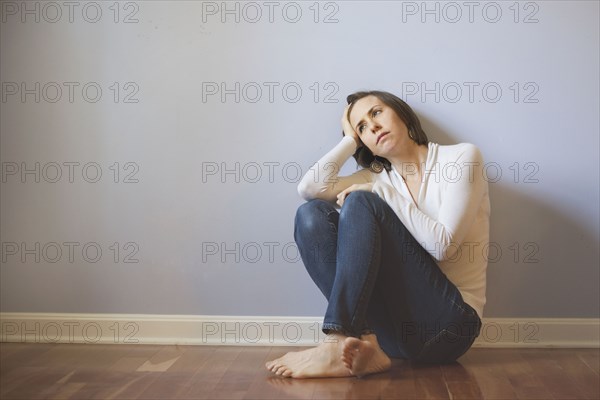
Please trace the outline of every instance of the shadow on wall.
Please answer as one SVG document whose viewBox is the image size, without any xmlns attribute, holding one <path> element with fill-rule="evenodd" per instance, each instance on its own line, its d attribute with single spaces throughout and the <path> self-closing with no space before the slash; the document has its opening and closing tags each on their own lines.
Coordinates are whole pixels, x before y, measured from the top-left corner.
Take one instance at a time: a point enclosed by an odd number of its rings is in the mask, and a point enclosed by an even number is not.
<svg viewBox="0 0 600 400">
<path fill-rule="evenodd" d="M 515 183 L 512 171 L 504 171 L 503 177 L 495 183 L 489 180 L 491 211 L 487 283 L 487 301 L 483 317 L 542 318 L 596 318 L 600 312 L 598 297 L 600 292 L 599 245 L 600 239 L 595 232 L 572 217 L 575 211 L 555 206 L 559 200 L 554 201 L 545 194 L 536 195 L 536 186 L 543 183 L 543 170 L 534 175 L 541 183 Z M 419 115 L 422 125 L 430 140 L 440 144 L 455 144 L 461 142 L 445 132 L 432 121 Z M 493 158 L 489 151 L 482 150 L 484 162 L 489 163 Z M 506 166 L 514 162 L 507 159 Z M 564 199 L 564 192 L 559 196 Z"/>
</svg>

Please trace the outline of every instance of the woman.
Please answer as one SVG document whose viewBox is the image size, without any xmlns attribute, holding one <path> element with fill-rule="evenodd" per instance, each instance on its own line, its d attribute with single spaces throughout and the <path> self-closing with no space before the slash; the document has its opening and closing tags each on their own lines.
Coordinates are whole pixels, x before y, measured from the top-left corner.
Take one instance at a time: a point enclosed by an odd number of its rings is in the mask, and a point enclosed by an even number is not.
<svg viewBox="0 0 600 400">
<path fill-rule="evenodd" d="M 477 147 L 471 144 L 443 145 L 429 142 L 416 115 L 404 101 L 387 92 L 372 91 L 350 94 L 342 119 L 343 139 L 312 167 L 299 183 L 298 191 L 307 201 L 297 210 L 294 235 L 302 259 L 311 277 L 329 301 L 322 328 L 327 335 L 324 342 L 315 348 L 287 354 L 266 364 L 269 370 L 280 376 L 297 378 L 359 376 L 385 371 L 391 367 L 391 357 L 429 363 L 451 363 L 467 351 L 480 332 L 485 297 L 490 204 L 482 157 Z M 362 168 L 352 175 L 340 177 L 336 174 L 351 154 Z M 338 213 L 335 203 L 342 208 Z"/>
</svg>

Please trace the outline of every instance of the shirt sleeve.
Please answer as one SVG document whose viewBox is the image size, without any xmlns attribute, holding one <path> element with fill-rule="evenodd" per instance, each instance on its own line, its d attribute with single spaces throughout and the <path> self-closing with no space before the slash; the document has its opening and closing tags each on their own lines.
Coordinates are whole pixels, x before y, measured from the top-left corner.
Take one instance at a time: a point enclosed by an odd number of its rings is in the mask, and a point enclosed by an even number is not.
<svg viewBox="0 0 600 400">
<path fill-rule="evenodd" d="M 333 202 L 337 200 L 337 196 L 340 192 L 353 184 L 364 183 L 370 182 L 372 178 L 370 171 L 364 168 L 348 176 L 338 176 L 339 172 L 349 157 L 353 155 L 357 148 L 357 144 L 353 138 L 348 136 L 344 136 L 341 141 L 310 168 L 300 181 L 297 189 L 300 196 L 306 200 L 317 199 L 321 199 Z"/>
<path fill-rule="evenodd" d="M 484 166 L 481 153 L 477 147 L 471 144 L 465 144 L 455 162 L 440 166 L 447 171 L 455 170 L 454 173 L 444 174 L 438 178 L 445 187 L 442 193 L 441 203 L 437 221 L 417 208 L 413 202 L 405 197 L 392 186 L 384 182 L 377 181 L 373 186 L 372 191 L 376 193 L 387 202 L 412 235 L 437 261 L 443 261 L 452 258 L 470 230 L 476 217 L 487 188 L 487 182 L 484 178 L 483 171 Z"/>
</svg>

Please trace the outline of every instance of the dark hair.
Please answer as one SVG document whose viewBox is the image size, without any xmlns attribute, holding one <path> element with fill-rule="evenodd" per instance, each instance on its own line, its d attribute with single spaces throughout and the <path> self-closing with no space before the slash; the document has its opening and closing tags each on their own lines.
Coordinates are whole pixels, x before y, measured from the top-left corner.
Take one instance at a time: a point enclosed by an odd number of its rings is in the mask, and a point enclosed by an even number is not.
<svg viewBox="0 0 600 400">
<path fill-rule="evenodd" d="M 408 129 L 410 139 L 420 145 L 428 143 L 428 139 L 421 126 L 420 121 L 415 113 L 408 104 L 398 97 L 388 92 L 382 91 L 358 91 L 347 96 L 347 103 L 350 104 L 348 111 L 348 117 L 357 100 L 373 95 L 393 110 L 404 123 Z M 370 168 L 371 164 L 374 160 L 381 162 L 387 171 L 391 171 L 391 163 L 386 159 L 382 157 L 376 156 L 364 145 L 359 147 L 353 155 L 358 165 L 366 168 Z"/>
</svg>

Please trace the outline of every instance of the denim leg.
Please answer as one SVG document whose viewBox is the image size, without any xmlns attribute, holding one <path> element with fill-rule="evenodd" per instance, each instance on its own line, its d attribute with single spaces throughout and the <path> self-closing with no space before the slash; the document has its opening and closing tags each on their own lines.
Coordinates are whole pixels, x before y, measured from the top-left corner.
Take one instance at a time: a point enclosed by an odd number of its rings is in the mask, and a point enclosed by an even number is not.
<svg viewBox="0 0 600 400">
<path fill-rule="evenodd" d="M 448 280 L 429 253 L 418 243 L 387 204 L 378 195 L 364 191 L 356 191 L 349 194 L 340 213 L 338 228 L 338 246 L 335 275 L 323 326 L 324 330 L 333 329 L 354 337 L 374 330 L 384 351 L 391 356 L 426 362 L 450 362 L 468 350 L 480 330 L 481 322 L 475 311 L 464 302 L 460 293 L 453 283 Z"/>
<path fill-rule="evenodd" d="M 329 300 L 336 272 L 336 256 L 338 237 L 338 228 L 339 213 L 333 204 L 319 199 L 314 199 L 303 204 L 298 208 L 295 219 L 294 236 L 302 260 L 310 276 L 325 297 Z"/>
<path fill-rule="evenodd" d="M 381 235 L 378 222 L 373 213 L 369 211 L 368 198 L 371 193 L 362 191 L 357 191 L 349 194 L 346 198 L 340 214 L 338 229 L 338 249 L 336 261 L 336 273 L 331 295 L 323 323 L 323 332 L 334 330 L 349 336 L 359 337 L 363 334 L 372 333 L 367 324 L 366 315 L 370 300 L 372 291 L 378 277 L 378 272 L 381 261 Z"/>
</svg>

